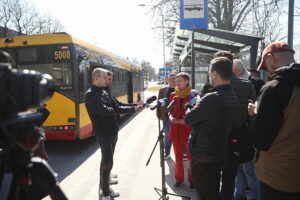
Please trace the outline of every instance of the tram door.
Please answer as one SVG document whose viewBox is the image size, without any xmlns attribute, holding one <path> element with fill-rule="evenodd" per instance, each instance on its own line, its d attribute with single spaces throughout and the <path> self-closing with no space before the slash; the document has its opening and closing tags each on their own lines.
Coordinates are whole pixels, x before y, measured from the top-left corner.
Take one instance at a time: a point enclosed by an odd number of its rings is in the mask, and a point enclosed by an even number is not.
<svg viewBox="0 0 300 200">
<path fill-rule="evenodd" d="M 132 72 L 126 72 L 127 74 L 127 78 L 128 76 L 127 81 L 128 81 L 127 84 L 127 89 L 128 99 L 128 103 L 133 103 L 133 85 L 132 76 Z"/>
</svg>

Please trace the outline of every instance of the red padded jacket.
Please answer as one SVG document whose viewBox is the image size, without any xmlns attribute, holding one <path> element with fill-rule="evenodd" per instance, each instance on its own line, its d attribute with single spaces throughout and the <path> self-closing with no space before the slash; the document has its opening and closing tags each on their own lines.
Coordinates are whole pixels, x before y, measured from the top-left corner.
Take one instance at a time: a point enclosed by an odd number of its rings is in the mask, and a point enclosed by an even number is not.
<svg viewBox="0 0 300 200">
<path fill-rule="evenodd" d="M 171 116 L 177 119 L 184 119 L 186 115 L 186 112 L 184 106 L 186 103 L 190 101 L 190 99 L 191 95 L 188 96 L 184 98 L 180 98 L 174 94 L 176 93 L 174 92 L 173 92 L 170 97 L 170 102 L 175 99 L 175 103 L 173 107 L 170 111 Z M 192 128 L 186 125 L 176 124 L 172 124 L 172 122 L 170 126 L 169 139 L 172 140 L 180 140 L 187 141 L 191 132 Z"/>
</svg>

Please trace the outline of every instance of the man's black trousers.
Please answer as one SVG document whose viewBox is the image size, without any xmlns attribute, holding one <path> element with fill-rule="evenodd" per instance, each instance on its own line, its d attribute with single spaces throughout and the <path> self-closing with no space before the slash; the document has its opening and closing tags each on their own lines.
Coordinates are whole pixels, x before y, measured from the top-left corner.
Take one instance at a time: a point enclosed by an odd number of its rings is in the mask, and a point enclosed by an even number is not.
<svg viewBox="0 0 300 200">
<path fill-rule="evenodd" d="M 199 200 L 219 200 L 220 198 L 219 194 L 220 180 L 220 173 L 222 168 L 224 164 L 223 162 L 215 163 L 205 163 L 197 161 L 196 161 L 192 159 L 191 162 L 191 167 L 192 177 L 194 181 L 195 187 L 197 192 L 197 196 Z"/>
<path fill-rule="evenodd" d="M 110 192 L 109 186 L 110 178 L 110 173 L 113 166 L 113 158 L 114 152 L 118 137 L 116 133 L 115 135 L 103 136 L 98 136 L 97 139 L 101 150 L 101 154 L 100 175 L 100 187 L 102 190 L 103 196 L 109 196 Z"/>
</svg>

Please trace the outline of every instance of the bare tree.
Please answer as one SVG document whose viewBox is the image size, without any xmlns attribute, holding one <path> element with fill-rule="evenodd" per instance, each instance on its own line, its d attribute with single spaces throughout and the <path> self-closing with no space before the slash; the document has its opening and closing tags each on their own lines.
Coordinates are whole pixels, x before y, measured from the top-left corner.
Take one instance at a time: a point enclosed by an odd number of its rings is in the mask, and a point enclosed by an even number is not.
<svg viewBox="0 0 300 200">
<path fill-rule="evenodd" d="M 44 15 L 46 16 L 41 16 L 37 19 L 37 23 L 36 24 L 38 29 L 37 29 L 36 33 L 42 34 L 45 33 L 51 33 L 63 31 L 64 27 L 60 21 L 51 17 L 50 15 Z"/>
<path fill-rule="evenodd" d="M 2 36 L 6 37 L 9 29 L 13 29 L 13 30 L 17 31 L 18 35 L 25 34 L 48 33 L 63 31 L 64 28 L 60 21 L 51 17 L 50 15 L 42 16 L 39 13 L 35 8 L 33 4 L 28 0 L 0 0 L 0 26 L 2 26 L 4 31 L 3 30 Z"/>
<path fill-rule="evenodd" d="M 32 4 L 25 0 L 13 0 L 12 3 L 13 3 L 12 18 L 12 24 L 13 28 L 17 31 L 19 35 L 23 34 L 27 34 L 34 33 L 37 27 L 36 26 L 35 21 L 38 17 L 38 13 L 37 12 L 34 8 Z"/>
<path fill-rule="evenodd" d="M 146 61 L 141 61 L 141 66 L 143 70 L 145 79 L 149 80 L 153 80 L 151 79 L 155 80 L 156 78 L 155 72 L 155 68 L 152 67 L 150 62 Z"/>
<path fill-rule="evenodd" d="M 296 15 L 295 16 L 299 17 L 300 15 L 300 7 L 297 7 L 296 5 L 295 13 L 296 11 Z"/>
<path fill-rule="evenodd" d="M 255 12 L 251 12 L 249 17 L 247 19 L 247 23 L 246 21 L 241 29 L 243 31 L 244 31 L 252 33 L 256 35 L 259 35 L 264 37 L 264 42 L 267 43 L 277 40 L 282 40 L 282 39 L 287 36 L 283 34 L 283 30 L 284 26 L 283 27 L 282 22 L 280 19 L 283 15 L 284 17 L 284 12 L 282 8 L 286 6 L 286 2 L 280 1 L 275 2 L 275 3 L 269 0 L 253 0 L 253 8 Z"/>
<path fill-rule="evenodd" d="M 4 27 L 3 28 L 3 33 L 1 34 L 5 37 L 6 37 L 8 32 L 8 28 L 10 27 L 11 23 L 12 13 L 13 5 L 11 0 L 4 0 L 0 1 L 0 26 Z"/>
</svg>

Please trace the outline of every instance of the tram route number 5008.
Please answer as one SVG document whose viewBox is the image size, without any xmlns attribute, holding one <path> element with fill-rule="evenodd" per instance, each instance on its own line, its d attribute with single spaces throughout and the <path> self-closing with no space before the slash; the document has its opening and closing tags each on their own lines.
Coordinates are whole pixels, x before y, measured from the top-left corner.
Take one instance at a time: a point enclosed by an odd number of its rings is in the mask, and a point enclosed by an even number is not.
<svg viewBox="0 0 300 200">
<path fill-rule="evenodd" d="M 54 58 L 55 60 L 64 59 L 69 59 L 71 58 L 71 54 L 70 50 L 57 50 L 55 51 L 54 52 Z"/>
</svg>

